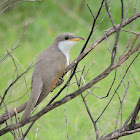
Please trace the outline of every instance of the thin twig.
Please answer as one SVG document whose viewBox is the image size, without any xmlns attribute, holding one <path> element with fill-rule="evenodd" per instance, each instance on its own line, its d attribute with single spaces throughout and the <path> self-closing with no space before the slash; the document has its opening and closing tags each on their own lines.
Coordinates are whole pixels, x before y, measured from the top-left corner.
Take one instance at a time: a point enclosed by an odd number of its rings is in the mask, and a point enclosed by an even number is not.
<svg viewBox="0 0 140 140">
<path fill-rule="evenodd" d="M 87 111 L 90 118 L 94 127 L 96 135 L 96 140 L 98 140 L 99 136 L 99 132 L 97 128 L 97 126 L 93 118 L 88 106 L 86 101 L 82 93 L 81 92 L 81 96 L 82 98 Z M 76 79 L 78 88 L 80 88 L 80 85 L 77 78 L 76 73 L 75 75 Z M 82 78 L 83 79 L 83 75 Z M 80 76 L 81 76 L 81 75 L 80 74 Z M 84 82 L 85 81 L 83 81 L 83 82 Z"/>
<path fill-rule="evenodd" d="M 4 94 L 0 103 L 0 107 L 5 97 L 9 90 L 13 85 L 14 84 L 16 83 L 19 78 L 20 78 L 26 73 L 33 67 L 34 67 L 33 62 L 34 64 L 34 60 L 31 65 L 22 73 L 18 76 L 17 77 L 7 88 L 4 93 Z"/>
<path fill-rule="evenodd" d="M 122 111 L 122 105 L 126 95 L 127 91 L 129 87 L 129 83 L 128 82 L 128 87 L 126 88 L 124 92 L 121 100 L 120 101 L 120 106 L 117 117 L 116 121 L 115 130 L 117 129 L 117 125 L 120 112 L 121 111 L 122 113 L 121 109 Z M 122 114 L 121 116 L 121 128 L 122 126 Z"/>
<path fill-rule="evenodd" d="M 29 98 L 29 91 L 26 80 L 25 75 L 24 77 L 25 84 L 27 91 L 28 92 L 26 92 Z"/>
<path fill-rule="evenodd" d="M 130 31 L 128 43 L 126 48 L 122 54 L 121 56 L 126 52 L 129 47 L 131 36 L 134 23 L 134 21 L 133 21 L 130 27 Z M 136 1 L 134 9 L 134 15 L 136 12 L 137 4 L 137 0 Z"/>
<path fill-rule="evenodd" d="M 130 69 L 129 70 L 129 71 L 134 81 L 138 91 L 140 91 L 140 90 L 136 81 L 135 78 Z M 128 67 L 127 63 L 125 61 L 125 65 Z"/>
<path fill-rule="evenodd" d="M 24 28 L 24 29 L 19 39 L 18 40 L 8 53 L 6 54 L 5 55 L 0 61 L 0 63 L 4 61 L 9 55 L 11 53 L 20 46 L 18 44 L 23 37 L 25 33 L 26 28 L 26 24 Z M 18 45 L 18 46 L 17 47 L 17 45 Z"/>
<path fill-rule="evenodd" d="M 8 6 L 1 11 L 0 14 L 0 15 L 6 10 L 18 4 L 29 1 L 42 1 L 40 0 L 23 0 L 12 4 L 9 6 Z"/>
<path fill-rule="evenodd" d="M 12 59 L 17 73 L 17 78 L 19 75 L 18 68 L 16 63 L 13 57 L 9 52 L 8 49 L 7 51 L 9 55 Z"/>
<path fill-rule="evenodd" d="M 138 36 L 140 35 L 140 33 L 134 32 L 135 31 L 130 31 L 125 29 L 121 29 L 121 31 L 123 31 L 127 32 L 132 33 Z"/>
<path fill-rule="evenodd" d="M 136 118 L 140 110 L 140 96 L 138 100 L 138 101 L 133 114 L 132 117 L 131 124 L 130 122 L 130 127 L 133 129 L 136 122 Z"/>
<path fill-rule="evenodd" d="M 99 116 L 96 120 L 95 122 L 96 122 L 100 119 L 104 112 L 107 108 L 115 95 L 120 86 L 122 82 L 122 78 L 114 93 L 109 101 Z M 139 52 L 132 61 L 125 72 L 124 77 L 123 75 L 123 79 L 124 79 L 129 69 L 138 56 L 139 56 L 140 52 Z"/>
<path fill-rule="evenodd" d="M 124 17 L 125 18 L 129 10 L 132 0 L 130 0 L 125 12 Z"/>
<path fill-rule="evenodd" d="M 90 69 L 95 62 L 94 60 L 90 65 L 86 72 L 84 76 L 84 80 L 85 79 Z"/>
<path fill-rule="evenodd" d="M 12 125 L 13 123 L 12 119 L 9 113 L 6 105 L 4 101 L 3 102 L 4 106 L 6 111 L 8 114 L 9 119 L 11 123 Z M 17 139 L 14 129 L 12 133 L 12 130 L 11 132 L 15 139 Z M 8 125 L 6 120 L 6 122 L 7 127 Z M 2 100 L 1 94 L 0 97 Z"/>
<path fill-rule="evenodd" d="M 65 108 L 64 109 L 65 115 L 65 119 L 67 131 L 67 138 L 70 140 L 68 129 L 68 122 L 67 117 L 66 106 L 66 102 L 65 104 Z M 69 84 L 66 91 L 66 95 L 67 97 L 67 93 L 69 89 Z"/>
<path fill-rule="evenodd" d="M 107 0 L 105 0 L 105 3 L 107 11 L 108 14 L 111 22 L 117 34 L 117 30 L 118 30 L 113 20 L 112 16 L 110 12 L 110 9 L 108 5 Z"/>
<path fill-rule="evenodd" d="M 91 9 L 89 6 L 89 5 L 86 1 L 86 4 L 93 18 L 94 20 L 95 18 Z"/>
<path fill-rule="evenodd" d="M 4 1 L 0 4 L 0 6 L 1 6 L 7 2 L 8 0 Z"/>
<path fill-rule="evenodd" d="M 40 117 L 38 120 L 38 126 L 35 133 L 35 140 L 37 139 L 37 134 L 39 130 L 40 124 Z M 41 110 L 43 106 L 41 104 L 40 110 Z"/>
<path fill-rule="evenodd" d="M 120 137 L 125 136 L 138 132 L 140 132 L 140 128 L 136 128 L 135 130 L 124 130 L 124 131 L 121 129 L 120 129 L 114 132 L 110 133 L 109 136 L 105 136 L 105 137 L 98 140 L 112 140 Z M 122 131 L 120 134 L 120 130 Z"/>
<path fill-rule="evenodd" d="M 30 129 L 31 129 L 35 122 L 36 121 L 33 121 L 24 134 L 22 138 L 22 140 L 24 140 L 24 139 L 28 133 Z"/>
<path fill-rule="evenodd" d="M 17 138 L 16 135 L 14 131 L 10 131 L 14 138 L 14 140 L 16 139 L 17 140 L 19 139 Z M 7 121 L 6 120 L 5 123 L 7 127 L 8 125 Z"/>
<path fill-rule="evenodd" d="M 101 36 L 86 49 L 88 50 L 86 50 L 81 54 L 79 55 L 81 56 L 78 56 L 65 70 L 63 76 L 71 69 L 78 63 L 87 56 L 89 52 L 90 52 L 94 49 L 95 49 L 96 46 L 101 42 L 106 39 L 106 37 L 106 36 L 109 37 L 111 35 L 115 32 L 115 29 L 113 28 L 109 28 L 106 33 L 106 35 L 107 36 L 104 35 Z M 127 20 L 123 21 L 122 27 L 126 26 L 127 25 L 133 21 L 134 20 L 138 18 L 139 16 L 140 18 L 140 13 L 136 13 L 138 14 L 135 14 L 129 18 Z M 118 24 L 117 27 L 118 29 L 120 26 L 120 24 Z"/>
</svg>

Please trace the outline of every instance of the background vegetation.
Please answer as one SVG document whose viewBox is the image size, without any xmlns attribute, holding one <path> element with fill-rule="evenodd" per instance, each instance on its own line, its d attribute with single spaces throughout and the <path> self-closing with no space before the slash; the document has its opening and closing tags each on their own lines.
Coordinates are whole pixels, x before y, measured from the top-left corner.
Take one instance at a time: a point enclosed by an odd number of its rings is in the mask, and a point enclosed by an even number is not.
<svg viewBox="0 0 140 140">
<path fill-rule="evenodd" d="M 0 56 L 12 47 L 20 37 L 23 32 L 25 26 L 27 23 L 25 34 L 19 43 L 20 46 L 15 50 L 13 54 L 20 73 L 24 71 L 31 63 L 35 57 L 39 55 L 44 49 L 50 45 L 58 34 L 65 32 L 71 32 L 86 39 L 90 31 L 93 19 L 86 5 L 87 1 L 94 14 L 98 11 L 96 8 L 100 6 L 97 0 L 90 0 L 86 1 L 82 0 L 48 0 L 40 2 L 25 2 L 9 9 L 0 15 Z M 46 140 L 54 140 L 67 139 L 67 133 L 64 112 L 64 105 L 63 105 L 40 118 L 33 127 L 25 140 L 35 139 L 35 134 L 38 127 L 37 139 Z M 86 140 L 94 139 L 95 135 L 93 127 L 85 108 L 81 96 L 80 96 L 66 104 L 67 108 L 67 117 L 68 121 L 69 135 L 72 140 Z M 92 76 L 94 77 L 103 71 L 103 69 L 107 68 L 111 55 L 107 49 L 107 45 L 106 41 L 104 41 L 83 60 L 79 63 L 78 70 L 82 70 L 83 66 L 86 66 L 86 71 L 90 64 L 94 61 L 89 73 L 86 78 L 86 82 L 90 81 Z M 31 77 L 33 69 L 31 69 L 27 74 L 16 83 L 7 96 L 7 104 L 15 100 L 20 99 L 17 101 L 7 105 L 9 109 L 16 107 L 28 100 L 28 95 L 26 93 L 27 89 L 24 80 L 26 79 L 28 87 L 30 89 Z M 106 134 L 114 130 L 115 122 L 119 107 L 117 94 L 114 100 L 111 104 L 102 118 L 97 124 L 99 129 L 102 134 Z M 130 73 L 128 73 L 125 80 L 126 86 L 129 81 L 129 88 L 123 106 L 123 120 L 125 120 L 131 112 L 137 102 L 139 95 L 137 88 Z M 6 62 L 5 60 L 0 66 L 0 93 L 3 94 L 4 90 L 12 81 L 16 75 L 14 65 L 12 60 L 9 56 Z M 99 99 L 89 94 L 86 99 L 94 117 L 97 118 L 113 93 L 119 81 L 120 75 L 119 67 L 117 71 L 118 78 L 115 85 L 114 85 L 109 97 L 105 99 Z M 114 71 L 104 80 L 95 86 L 100 88 L 97 88 L 93 91 L 96 95 L 105 96 L 113 79 Z M 111 27 L 111 23 L 109 21 L 107 16 L 103 22 L 93 34 L 88 46 L 89 45 L 104 33 L 103 31 Z M 120 5 L 120 1 L 116 1 L 112 0 L 110 3 L 111 11 L 114 20 L 116 24 L 120 22 L 121 13 L 118 9 Z M 139 67 L 140 63 L 139 58 L 134 63 L 133 67 L 130 68 L 134 76 L 138 86 L 140 89 L 140 69 Z M 128 35 L 124 32 L 122 32 L 120 38 L 117 55 L 126 47 L 128 40 Z M 82 40 L 74 47 L 72 49 L 70 53 L 70 61 L 74 60 L 78 55 L 83 44 Z M 130 136 L 120 138 L 120 140 L 139 140 L 140 134 L 138 133 Z M 61 88 L 59 88 L 52 93 L 48 97 L 42 104 L 43 107 L 54 95 Z M 12 139 L 13 136 L 9 133 L 5 134 L 0 139 L 5 140 Z M 134 31 L 140 31 L 139 20 L 138 18 L 135 23 Z M 127 17 L 131 16 L 133 12 L 133 8 L 135 4 L 135 0 L 134 0 L 128 13 Z M 110 48 L 112 48 L 115 35 L 112 35 L 109 39 Z M 104 8 L 101 13 L 99 20 L 99 23 L 106 13 L 106 9 Z M 71 86 L 69 93 L 77 89 L 77 84 Z M 120 96 L 124 93 L 123 85 L 118 92 Z M 67 93 L 63 92 L 59 98 L 62 98 Z M 4 113 L 4 108 L 1 108 L 0 114 Z M 125 9 L 129 1 L 125 1 Z M 41 105 L 39 105 L 36 112 L 40 110 Z M 132 57 L 127 63 L 129 64 L 133 59 Z M 126 29 L 130 29 L 130 25 L 124 28 Z M 140 9 L 138 6 L 136 13 Z M 65 81 L 69 76 L 65 76 Z M 127 68 L 123 65 L 124 70 Z M 73 78 L 72 83 L 76 80 Z M 132 34 L 132 40 L 134 37 Z M 27 128 L 27 125 L 23 130 Z"/>
</svg>

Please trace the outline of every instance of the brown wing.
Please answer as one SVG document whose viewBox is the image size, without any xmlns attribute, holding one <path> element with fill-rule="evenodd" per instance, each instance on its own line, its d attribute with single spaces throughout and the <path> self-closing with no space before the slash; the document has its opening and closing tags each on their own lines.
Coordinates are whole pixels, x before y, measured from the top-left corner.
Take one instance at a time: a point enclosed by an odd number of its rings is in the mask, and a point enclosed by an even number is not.
<svg viewBox="0 0 140 140">
<path fill-rule="evenodd" d="M 65 57 L 60 51 L 54 50 L 50 50 L 50 51 L 44 52 L 45 53 L 41 56 L 40 60 L 43 57 L 44 59 L 44 56 L 46 58 L 45 59 L 41 60 L 40 65 L 41 75 L 43 83 L 43 88 L 36 105 L 38 105 L 49 93 L 50 92 L 51 92 L 59 79 L 62 75 L 65 69 L 66 62 L 66 58 Z M 51 57 L 46 57 L 45 56 L 48 56 L 50 54 L 53 54 L 51 55 L 50 56 Z M 50 53 L 49 54 L 48 53 L 48 52 Z"/>
<path fill-rule="evenodd" d="M 23 115 L 22 117 L 22 121 L 23 120 L 29 117 L 30 117 L 32 110 L 33 110 L 36 103 L 37 102 L 40 95 L 42 91 L 43 85 L 43 81 L 42 83 L 40 72 L 39 67 L 35 67 L 33 74 L 32 81 L 32 85 L 31 94 L 28 102 Z"/>
<path fill-rule="evenodd" d="M 47 89 L 47 87 L 45 88 L 44 86 L 41 93 L 35 106 L 37 106 L 43 99 L 44 101 L 44 98 L 48 95 L 50 91 L 52 91 L 54 87 L 59 79 L 58 78 L 54 78 L 53 82 L 51 84 Z"/>
</svg>

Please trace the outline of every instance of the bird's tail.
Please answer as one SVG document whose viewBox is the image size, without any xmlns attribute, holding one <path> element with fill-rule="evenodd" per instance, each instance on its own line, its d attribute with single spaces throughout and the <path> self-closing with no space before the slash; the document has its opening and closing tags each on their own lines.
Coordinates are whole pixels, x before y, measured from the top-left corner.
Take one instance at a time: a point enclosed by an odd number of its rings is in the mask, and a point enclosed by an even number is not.
<svg viewBox="0 0 140 140">
<path fill-rule="evenodd" d="M 32 112 L 32 111 L 34 108 L 33 104 L 30 102 L 30 99 L 27 104 L 23 115 L 21 119 L 22 120 L 29 118 Z"/>
</svg>

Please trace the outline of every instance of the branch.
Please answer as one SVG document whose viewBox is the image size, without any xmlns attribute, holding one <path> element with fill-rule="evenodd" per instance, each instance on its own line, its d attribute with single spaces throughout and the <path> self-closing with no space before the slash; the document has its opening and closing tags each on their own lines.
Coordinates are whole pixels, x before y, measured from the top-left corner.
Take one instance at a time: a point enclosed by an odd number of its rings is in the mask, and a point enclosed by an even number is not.
<svg viewBox="0 0 140 140">
<path fill-rule="evenodd" d="M 22 1 L 21 1 L 14 3 L 9 6 L 8 6 L 1 11 L 0 14 L 0 15 L 6 10 L 9 8 L 10 8 L 18 4 L 29 1 L 42 1 L 40 0 L 24 0 Z M 6 0 L 6 2 L 7 2 L 7 1 Z"/>
<path fill-rule="evenodd" d="M 82 53 L 65 69 L 63 76 L 71 69 L 78 63 L 90 52 L 101 42 L 107 38 L 105 37 L 108 37 L 114 33 L 115 31 L 115 29 L 113 28 L 109 28 L 107 32 L 106 31 L 106 35 L 103 35 L 100 37 L 93 43 L 87 48 L 87 50 Z M 123 27 L 127 25 L 133 21 L 134 20 L 138 18 L 139 16 L 140 18 L 140 12 L 136 14 L 135 14 L 128 19 L 124 21 L 123 20 L 122 27 Z M 119 28 L 120 24 L 116 26 L 118 27 L 116 28 Z"/>
<path fill-rule="evenodd" d="M 107 35 L 103 35 L 97 39 L 94 43 L 89 46 L 88 49 L 81 54 L 80 53 L 79 57 L 74 60 L 66 69 L 63 75 L 63 76 L 72 68 L 79 62 L 92 50 L 101 42 L 105 39 L 106 39 L 106 36 L 108 37 L 109 36 L 115 32 L 114 28 L 110 28 L 106 33 L 106 34 Z M 138 13 L 134 15 L 128 19 L 124 21 L 122 25 L 123 27 L 127 25 L 131 22 L 139 17 L 140 17 L 140 13 Z M 7 113 L 5 113 L 1 115 L 0 118 L 0 124 L 4 122 L 4 121 L 8 119 L 8 117 Z M 25 109 L 27 102 L 17 108 L 18 109 L 18 113 L 23 111 Z M 15 115 L 14 111 L 10 111 L 11 117 Z M 114 69 L 116 68 L 118 64 L 115 64 L 111 67 Z M 117 25 L 117 29 L 119 26 L 120 25 Z M 102 76 L 103 76 L 105 72 L 101 75 Z M 107 70 L 106 72 L 108 72 Z M 96 79 L 98 79 L 97 77 Z M 93 83 L 94 85 L 94 82 Z"/>
<path fill-rule="evenodd" d="M 138 132 L 140 132 L 140 123 L 138 123 L 137 125 L 136 123 L 134 130 L 130 129 L 128 124 L 126 127 L 127 128 L 122 128 L 115 131 L 100 139 L 98 140 L 112 140 L 120 137 L 125 136 Z"/>
<path fill-rule="evenodd" d="M 132 116 L 132 119 L 130 125 L 131 128 L 134 128 L 136 122 L 136 118 L 140 110 L 140 97 L 135 108 L 134 112 Z"/>
<path fill-rule="evenodd" d="M 133 112 L 132 119 L 130 123 L 131 124 L 126 125 L 126 123 L 124 126 L 119 129 L 113 132 L 112 132 L 106 136 L 98 140 L 111 140 L 124 136 L 132 134 L 138 132 L 140 132 L 140 123 L 137 123 L 136 125 L 135 120 L 137 115 L 140 109 L 140 97 Z"/>
<path fill-rule="evenodd" d="M 120 113 L 121 111 L 121 128 L 122 126 L 122 107 L 124 100 L 125 99 L 128 88 L 129 88 L 129 84 L 128 82 L 128 87 L 126 88 L 125 89 L 125 90 L 123 94 L 122 99 L 119 98 L 120 102 L 120 107 L 119 108 L 117 117 L 116 122 L 115 131 L 117 128 L 117 126 Z M 119 96 L 118 93 L 117 95 Z M 123 79 L 122 78 L 122 80 L 123 80 Z"/>
<path fill-rule="evenodd" d="M 107 0 L 105 0 L 105 3 L 107 11 L 108 14 L 111 22 L 117 34 L 117 32 L 118 32 L 115 24 L 111 15 L 109 6 L 108 5 Z"/>
<path fill-rule="evenodd" d="M 97 128 L 96 122 L 94 120 L 89 108 L 84 96 L 83 95 L 81 92 L 81 96 L 83 100 L 85 106 L 88 114 L 93 125 L 95 130 L 96 136 L 96 140 L 98 140 L 99 136 L 99 132 Z M 77 83 L 78 88 L 80 88 L 80 84 L 77 78 L 76 73 L 75 76 Z M 84 79 L 81 73 L 80 76 L 83 80 L 84 83 Z"/>
<path fill-rule="evenodd" d="M 26 26 L 26 24 L 23 31 L 23 32 L 18 40 L 15 44 L 11 49 L 12 50 L 8 51 L 9 52 L 3 55 L 5 55 L 0 61 L 0 63 L 4 61 L 13 51 L 19 47 L 20 46 L 17 46 L 20 41 L 24 35 L 25 34 Z"/>
<path fill-rule="evenodd" d="M 1 6 L 7 2 L 8 0 L 5 1 L 0 4 L 0 6 Z"/>
<path fill-rule="evenodd" d="M 43 115 L 48 112 L 69 101 L 73 99 L 79 95 L 81 93 L 87 89 L 91 87 L 95 84 L 103 79 L 110 73 L 112 73 L 110 72 L 118 67 L 124 62 L 135 52 L 140 48 L 140 44 L 138 44 L 138 45 L 135 49 L 130 52 L 128 52 L 129 55 L 127 57 L 127 53 L 125 58 L 124 60 L 123 58 L 123 61 L 118 62 L 110 67 L 109 67 L 102 73 L 92 80 L 86 85 L 80 88 L 74 92 L 66 96 L 62 99 L 58 101 L 57 101 L 52 104 L 48 106 L 48 105 L 42 110 L 38 113 L 32 117 L 29 118 L 21 121 L 21 122 L 14 124 L 11 125 L 6 127 L 1 130 L 0 131 L 0 135 L 2 135 L 12 130 L 14 130 L 27 124 L 31 122 L 35 121 Z M 139 56 L 140 52 L 139 52 L 133 60 L 130 65 L 132 65 L 132 64 L 136 59 Z"/>
<path fill-rule="evenodd" d="M 1 100 L 0 105 L 1 106 L 3 101 L 4 101 L 6 95 L 11 87 L 16 83 L 19 78 L 20 78 L 26 73 L 34 66 L 32 65 L 33 63 L 27 68 L 29 69 L 27 69 L 22 73 L 18 76 L 17 77 L 7 88 L 5 91 L 5 92 Z"/>
<path fill-rule="evenodd" d="M 8 111 L 1 115 L 0 118 L 0 124 L 4 123 L 5 121 L 9 119 L 9 116 L 12 117 L 16 115 L 15 111 L 13 109 L 12 111 Z M 25 103 L 16 108 L 18 113 L 22 112 L 25 108 L 28 102 L 25 102 Z"/>
</svg>

